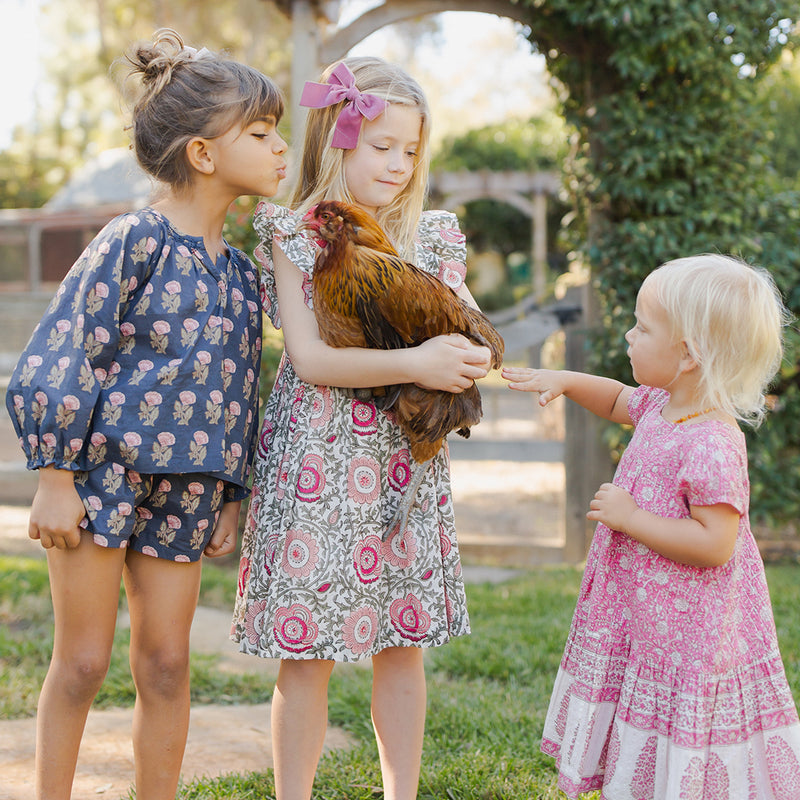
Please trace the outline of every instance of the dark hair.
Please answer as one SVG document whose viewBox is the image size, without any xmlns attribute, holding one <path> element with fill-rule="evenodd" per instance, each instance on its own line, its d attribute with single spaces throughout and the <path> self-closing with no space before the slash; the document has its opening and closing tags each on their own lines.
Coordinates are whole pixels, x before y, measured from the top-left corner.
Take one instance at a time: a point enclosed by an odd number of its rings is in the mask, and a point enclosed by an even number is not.
<svg viewBox="0 0 800 800">
<path fill-rule="evenodd" d="M 143 169 L 157 179 L 179 190 L 189 187 L 192 175 L 185 153 L 185 146 L 194 137 L 217 138 L 237 124 L 245 127 L 256 120 L 271 116 L 279 122 L 284 110 L 284 102 L 280 91 L 271 80 L 253 68 L 204 49 L 200 51 L 185 46 L 179 34 L 172 29 L 162 28 L 155 32 L 152 43 L 137 44 L 126 57 L 132 67 L 127 78 L 139 79 L 141 86 L 133 111 L 133 145 L 136 156 Z"/>
</svg>

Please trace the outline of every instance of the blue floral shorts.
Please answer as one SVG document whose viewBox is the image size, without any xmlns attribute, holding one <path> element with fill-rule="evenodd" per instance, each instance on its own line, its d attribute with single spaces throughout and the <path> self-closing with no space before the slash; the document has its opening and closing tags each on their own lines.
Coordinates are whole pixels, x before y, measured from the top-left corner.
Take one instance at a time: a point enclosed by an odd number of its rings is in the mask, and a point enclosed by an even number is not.
<svg viewBox="0 0 800 800">
<path fill-rule="evenodd" d="M 74 472 L 75 487 L 86 508 L 86 516 L 79 525 L 93 535 L 94 542 L 101 546 L 115 548 L 130 548 L 147 555 L 174 561 L 193 562 L 199 560 L 213 533 L 228 487 L 225 481 L 203 473 L 171 474 L 141 474 L 116 463 L 108 463 L 89 471 Z"/>
</svg>

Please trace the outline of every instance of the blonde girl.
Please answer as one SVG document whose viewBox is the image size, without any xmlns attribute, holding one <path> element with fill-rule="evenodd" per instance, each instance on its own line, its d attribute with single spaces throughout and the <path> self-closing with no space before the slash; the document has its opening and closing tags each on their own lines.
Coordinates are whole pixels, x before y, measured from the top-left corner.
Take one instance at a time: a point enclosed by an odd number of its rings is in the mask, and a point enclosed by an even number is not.
<svg viewBox="0 0 800 800">
<path fill-rule="evenodd" d="M 284 329 L 285 353 L 265 413 L 255 470 L 254 489 L 244 538 L 233 635 L 244 653 L 282 659 L 272 709 L 276 792 L 280 800 L 309 799 L 326 729 L 328 680 L 335 662 L 373 659 L 372 713 L 387 800 L 411 800 L 417 796 L 426 702 L 423 650 L 470 631 L 454 527 L 447 454 L 441 452 L 426 475 L 405 529 L 382 541 L 413 469 L 406 439 L 390 414 L 357 395 L 354 389 L 408 381 L 458 393 L 488 372 L 488 349 L 475 347 L 460 336 L 438 337 L 402 352 L 329 347 L 322 343 L 310 303 L 309 285 L 317 246 L 301 225 L 304 212 L 321 200 L 343 200 L 359 205 L 381 222 L 400 250 L 418 266 L 436 275 L 471 302 L 465 283 L 465 244 L 452 213 L 422 211 L 428 162 L 429 111 L 421 88 L 402 69 L 372 57 L 341 61 L 304 89 L 303 102 L 311 106 L 298 184 L 289 210 L 265 202 L 256 214 L 265 303 L 273 322 Z"/>
<path fill-rule="evenodd" d="M 131 621 L 130 664 L 137 692 L 133 726 L 136 791 L 138 800 L 168 800 L 175 796 L 189 723 L 189 633 L 198 595 L 202 555 L 218 556 L 233 552 L 257 429 L 257 386 L 261 344 L 261 309 L 255 268 L 245 255 L 226 243 L 221 232 L 229 204 L 242 194 L 273 195 L 285 173 L 285 143 L 275 129 L 284 109 L 280 93 L 270 80 L 250 68 L 203 50 L 185 47 L 176 32 L 165 29 L 130 52 L 131 75 L 142 87 L 133 112 L 133 142 L 139 163 L 165 187 L 152 206 L 113 218 L 69 271 L 16 367 L 6 398 L 30 467 L 39 471 L 39 485 L 31 508 L 29 534 L 46 548 L 55 619 L 54 650 L 37 709 L 36 798 L 69 799 L 85 720 L 109 666 L 121 580 L 125 586 Z"/>
<path fill-rule="evenodd" d="M 764 414 L 765 390 L 781 362 L 784 309 L 769 273 L 722 255 L 703 255 L 668 262 L 647 276 L 637 298 L 634 327 L 625 334 L 636 388 L 599 376 L 544 370 L 503 369 L 512 389 L 538 392 L 541 406 L 562 394 L 603 418 L 636 426 L 612 483 L 602 485 L 591 502 L 588 518 L 599 522 L 588 556 L 577 606 L 546 719 L 541 749 L 557 758 L 560 787 L 571 797 L 599 788 L 608 800 L 642 798 L 800 797 L 800 724 L 781 660 L 762 561 L 748 522 L 749 488 L 745 439 L 736 421 L 757 424 Z"/>
</svg>

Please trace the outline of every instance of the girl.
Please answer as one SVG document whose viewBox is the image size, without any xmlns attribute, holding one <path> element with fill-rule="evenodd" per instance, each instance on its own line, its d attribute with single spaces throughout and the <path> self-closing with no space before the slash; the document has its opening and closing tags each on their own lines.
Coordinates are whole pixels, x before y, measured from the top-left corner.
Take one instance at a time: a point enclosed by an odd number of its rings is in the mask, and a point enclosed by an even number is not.
<svg viewBox="0 0 800 800">
<path fill-rule="evenodd" d="M 232 552 L 257 430 L 257 386 L 261 341 L 261 310 L 255 269 L 244 254 L 225 243 L 221 232 L 229 204 L 241 194 L 273 195 L 285 173 L 285 143 L 275 129 L 284 109 L 280 93 L 269 79 L 246 66 L 184 45 L 176 32 L 164 29 L 127 57 L 144 88 L 133 112 L 134 147 L 141 165 L 167 188 L 151 207 L 113 219 L 90 244 L 67 275 L 17 365 L 6 398 L 31 469 L 39 469 L 39 485 L 31 509 L 29 535 L 46 547 L 55 619 L 54 650 L 37 709 L 36 797 L 69 798 L 86 715 L 108 669 L 117 611 L 120 579 L 124 580 L 131 618 L 130 664 L 137 692 L 133 731 L 137 799 L 174 799 L 189 722 L 189 634 L 199 589 L 201 555 L 218 556 Z"/>
<path fill-rule="evenodd" d="M 602 484 L 591 503 L 588 518 L 599 522 L 588 557 L 577 606 L 546 719 L 541 749 L 557 758 L 560 786 L 570 797 L 599 788 L 607 800 L 639 800 L 643 798 L 800 798 L 800 723 L 781 662 L 763 566 L 748 520 L 749 489 L 745 440 L 735 420 L 758 423 L 764 414 L 764 390 L 780 365 L 784 309 L 769 273 L 724 256 L 704 255 L 669 262 L 647 276 L 637 297 L 635 326 L 625 336 L 637 389 L 598 376 L 542 370 L 503 369 L 512 389 L 539 392 L 542 406 L 562 394 L 606 419 L 637 426 L 611 484 Z"/>
<path fill-rule="evenodd" d="M 446 451 L 436 457 L 417 495 L 406 529 L 382 542 L 412 470 L 407 440 L 393 419 L 355 389 L 409 382 L 458 393 L 488 372 L 489 352 L 459 336 L 436 337 L 413 349 L 390 351 L 328 347 L 321 341 L 309 298 L 316 248 L 311 234 L 300 227 L 304 213 L 323 198 L 353 202 L 377 217 L 405 256 L 472 300 L 464 284 L 465 245 L 453 214 L 421 211 L 426 187 L 429 113 L 421 88 L 404 71 L 377 58 L 352 58 L 338 64 L 324 75 L 325 84 L 306 83 L 302 102 L 311 104 L 299 181 L 291 201 L 294 211 L 263 203 L 256 215 L 264 301 L 273 323 L 284 328 L 285 352 L 266 411 L 256 459 L 253 496 L 243 541 L 239 587 L 232 634 L 244 653 L 281 659 L 272 712 L 276 793 L 280 800 L 309 799 L 327 724 L 327 686 L 334 662 L 373 658 L 372 710 L 387 800 L 417 797 L 426 700 L 422 648 L 440 645 L 469 631 L 459 557 L 456 547 Z"/>
</svg>

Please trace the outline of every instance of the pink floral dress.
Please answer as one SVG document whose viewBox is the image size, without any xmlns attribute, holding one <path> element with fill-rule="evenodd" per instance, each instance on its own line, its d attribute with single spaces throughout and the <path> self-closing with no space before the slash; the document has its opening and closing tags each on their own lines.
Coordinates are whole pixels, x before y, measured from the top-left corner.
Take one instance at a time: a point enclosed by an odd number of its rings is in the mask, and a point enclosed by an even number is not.
<svg viewBox="0 0 800 800">
<path fill-rule="evenodd" d="M 360 660 L 391 646 L 436 646 L 470 631 L 456 538 L 446 448 L 435 458 L 419 490 L 405 533 L 396 533 L 384 543 L 382 538 L 414 469 L 407 439 L 390 415 L 346 389 L 311 385 L 299 379 L 285 351 L 267 404 L 254 467 L 254 485 L 242 547 L 238 593 L 231 633 L 243 652 L 271 658 Z M 262 243 L 255 254 L 262 264 L 262 300 L 274 326 L 281 327 L 271 255 L 273 238 L 303 274 L 306 303 L 311 307 L 310 284 L 316 249 L 306 231 L 295 230 L 300 220 L 294 212 L 269 203 L 260 204 L 254 223 Z M 457 289 L 465 274 L 465 243 L 454 216 L 446 212 L 424 212 L 418 229 L 417 265 Z"/>
<path fill-rule="evenodd" d="M 669 396 L 665 390 L 639 387 L 633 394 L 628 408 L 637 429 L 619 464 L 614 483 L 631 492 L 638 505 L 663 517 L 686 518 L 691 505 L 730 504 L 741 513 L 738 537 L 732 559 L 718 568 L 696 568 L 673 562 L 623 534 L 598 524 L 590 551 L 568 640 L 554 687 L 543 734 L 542 750 L 557 759 L 560 786 L 570 797 L 599 788 L 605 800 L 797 800 L 800 796 L 800 723 L 781 660 L 763 566 L 748 520 L 749 486 L 744 436 L 739 430 L 718 420 L 680 426 L 665 420 L 660 413 Z"/>
</svg>

